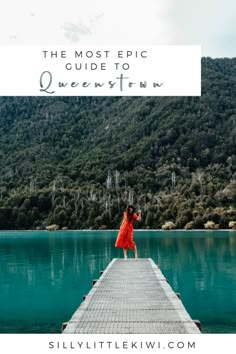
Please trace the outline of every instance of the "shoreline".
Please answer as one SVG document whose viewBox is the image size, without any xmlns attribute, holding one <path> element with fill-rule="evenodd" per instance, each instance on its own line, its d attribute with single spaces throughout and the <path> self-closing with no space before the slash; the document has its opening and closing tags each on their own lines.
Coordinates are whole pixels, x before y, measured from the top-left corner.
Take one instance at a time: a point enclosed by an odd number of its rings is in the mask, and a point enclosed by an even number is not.
<svg viewBox="0 0 236 354">
<path fill-rule="evenodd" d="M 107 229 L 103 230 L 95 229 L 82 229 L 58 230 L 53 231 L 45 230 L 37 230 L 33 229 L 21 230 L 8 229 L 10 230 L 0 230 L 0 233 L 7 232 L 46 232 L 50 233 L 54 232 L 113 232 L 113 231 L 118 233 L 119 229 Z M 159 229 L 136 229 L 133 231 L 138 232 L 174 232 L 199 232 L 203 231 L 210 232 L 212 231 L 217 232 L 228 231 L 230 232 L 235 231 L 236 233 L 236 230 L 232 229 L 193 229 L 189 230 L 181 229 L 165 230 Z"/>
</svg>

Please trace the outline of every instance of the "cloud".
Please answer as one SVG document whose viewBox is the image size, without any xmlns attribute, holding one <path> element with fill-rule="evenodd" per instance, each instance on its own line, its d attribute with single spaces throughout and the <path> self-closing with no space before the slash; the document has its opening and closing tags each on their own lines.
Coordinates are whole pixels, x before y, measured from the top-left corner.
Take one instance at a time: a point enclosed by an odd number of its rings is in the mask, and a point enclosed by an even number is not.
<svg viewBox="0 0 236 354">
<path fill-rule="evenodd" d="M 236 0 L 177 0 L 85 0 L 22 0 L 18 2 L 14 0 L 8 0 L 1 9 L 0 16 L 0 44 L 6 44 L 13 41 L 18 44 L 65 44 L 78 42 L 84 44 L 139 44 L 202 44 L 204 55 L 219 56 L 235 56 L 235 47 L 234 43 L 236 31 L 236 23 L 235 19 L 236 7 Z"/>
<path fill-rule="evenodd" d="M 104 0 L 102 1 L 98 1 L 99 5 L 96 11 L 100 11 L 103 15 L 97 17 L 97 21 L 92 26 L 91 31 L 92 33 L 89 39 L 89 43 L 112 44 L 152 44 L 158 41 L 162 43 L 167 42 L 170 32 L 170 26 L 167 26 L 164 19 L 165 18 L 164 14 L 166 7 L 164 0 L 157 1 L 155 0 L 128 0 L 122 0 L 116 1 Z"/>
<path fill-rule="evenodd" d="M 203 55 L 220 56 L 235 56 L 235 50 L 231 40 L 228 41 L 227 38 L 235 38 L 236 34 L 236 23 L 235 18 L 236 8 L 236 4 L 235 0 L 208 0 L 197 0 L 193 1 L 185 0 L 167 0 L 169 7 L 168 13 L 173 27 L 173 43 L 180 44 L 202 44 Z"/>
<path fill-rule="evenodd" d="M 0 14 L 0 43 L 6 43 L 9 37 L 12 33 L 16 33 L 19 43 L 36 44 L 64 44 L 69 41 L 75 41 L 106 44 L 151 44 L 159 37 L 163 43 L 167 34 L 165 30 L 166 25 L 164 22 L 163 9 L 165 9 L 164 0 L 157 1 L 155 0 L 121 0 L 117 1 L 105 0 L 66 0 L 39 0 L 22 0 L 18 3 L 14 0 L 8 0 L 4 6 L 3 10 Z M 32 12 L 35 16 L 31 16 Z"/>
<path fill-rule="evenodd" d="M 80 41 L 80 37 L 82 36 L 91 34 L 91 30 L 88 27 L 81 23 L 74 24 L 72 23 L 66 23 L 63 25 L 64 33 L 65 37 L 71 42 L 78 42 Z"/>
</svg>

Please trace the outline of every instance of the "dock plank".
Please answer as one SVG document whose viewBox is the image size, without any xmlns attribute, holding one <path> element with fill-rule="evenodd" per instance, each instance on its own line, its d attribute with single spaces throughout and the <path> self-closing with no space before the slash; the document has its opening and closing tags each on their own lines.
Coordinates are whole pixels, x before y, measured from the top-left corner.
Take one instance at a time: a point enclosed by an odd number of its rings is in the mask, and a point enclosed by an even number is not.
<svg viewBox="0 0 236 354">
<path fill-rule="evenodd" d="M 137 334 L 141 333 L 145 334 L 160 333 L 190 333 L 194 334 L 201 333 L 196 325 L 189 315 L 181 301 L 166 280 L 161 271 L 150 258 L 144 258 L 137 261 L 130 259 L 126 261 L 122 259 L 113 259 L 86 297 L 85 301 L 81 304 L 68 323 L 63 333 L 104 333 L 126 334 L 130 333 Z"/>
</svg>

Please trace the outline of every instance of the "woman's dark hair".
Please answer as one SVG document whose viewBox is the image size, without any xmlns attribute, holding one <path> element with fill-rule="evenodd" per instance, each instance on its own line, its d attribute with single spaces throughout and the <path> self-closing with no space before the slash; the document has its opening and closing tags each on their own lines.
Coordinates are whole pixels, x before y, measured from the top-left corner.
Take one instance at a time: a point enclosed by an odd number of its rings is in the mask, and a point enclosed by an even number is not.
<svg viewBox="0 0 236 354">
<path fill-rule="evenodd" d="M 126 213 L 128 221 L 131 221 L 133 218 L 134 212 L 135 210 L 133 205 L 128 205 L 126 211 Z M 129 209 L 132 208 L 132 212 L 130 213 Z"/>
</svg>

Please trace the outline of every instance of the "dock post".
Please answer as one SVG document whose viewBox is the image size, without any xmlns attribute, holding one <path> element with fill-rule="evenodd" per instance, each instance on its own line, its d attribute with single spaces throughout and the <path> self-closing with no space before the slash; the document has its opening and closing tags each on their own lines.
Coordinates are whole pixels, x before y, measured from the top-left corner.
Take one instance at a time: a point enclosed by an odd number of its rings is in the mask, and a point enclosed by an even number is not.
<svg viewBox="0 0 236 354">
<path fill-rule="evenodd" d="M 64 322 L 63 324 L 62 322 L 62 332 L 66 329 L 68 322 Z"/>
<path fill-rule="evenodd" d="M 202 326 L 200 321 L 198 320 L 193 320 L 196 325 L 201 332 L 202 332 Z"/>
</svg>

